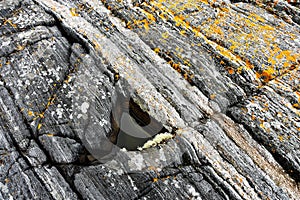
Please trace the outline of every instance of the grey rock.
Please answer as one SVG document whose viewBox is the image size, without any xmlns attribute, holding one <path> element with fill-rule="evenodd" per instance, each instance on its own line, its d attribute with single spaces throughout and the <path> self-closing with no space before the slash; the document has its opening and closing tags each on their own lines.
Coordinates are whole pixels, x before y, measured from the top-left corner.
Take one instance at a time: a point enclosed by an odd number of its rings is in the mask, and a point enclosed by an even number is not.
<svg viewBox="0 0 300 200">
<path fill-rule="evenodd" d="M 0 199 L 7 199 L 281 199 L 300 199 L 300 157 L 299 145 L 300 121 L 299 58 L 300 46 L 299 7 L 281 0 L 276 3 L 272 1 L 170 1 L 120 1 L 110 0 L 96 1 L 42 0 L 26 1 L 10 0 L 0 2 Z"/>
</svg>

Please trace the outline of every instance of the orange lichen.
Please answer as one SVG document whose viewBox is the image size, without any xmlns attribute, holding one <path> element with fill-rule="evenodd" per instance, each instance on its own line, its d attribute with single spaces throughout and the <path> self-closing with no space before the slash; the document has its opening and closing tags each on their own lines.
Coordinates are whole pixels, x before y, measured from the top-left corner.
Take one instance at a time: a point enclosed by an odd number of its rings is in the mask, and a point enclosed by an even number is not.
<svg viewBox="0 0 300 200">
<path fill-rule="evenodd" d="M 190 26 L 186 23 L 185 23 L 184 19 L 185 19 L 183 15 L 177 15 L 173 17 L 173 20 L 177 23 L 174 25 L 179 27 L 180 26 L 187 28 Z"/>
<path fill-rule="evenodd" d="M 268 69 L 262 71 L 261 73 L 257 72 L 256 73 L 256 77 L 260 79 L 265 83 L 266 83 L 273 79 L 274 78 L 275 70 L 274 71 L 273 67 L 271 67 L 267 68 Z"/>
<path fill-rule="evenodd" d="M 226 7 L 216 8 L 218 11 L 217 17 L 213 19 L 211 18 L 207 19 L 202 25 L 197 27 L 190 24 L 188 20 L 188 15 L 183 14 L 185 9 L 192 8 L 202 9 L 198 5 L 202 3 L 207 4 L 207 1 L 198 0 L 194 1 L 188 0 L 184 2 L 177 0 L 159 0 L 143 3 L 147 8 L 158 14 L 154 16 L 147 14 L 147 11 L 142 11 L 145 15 L 145 19 L 133 23 L 140 28 L 143 26 L 147 31 L 152 21 L 158 20 L 154 17 L 159 17 L 163 20 L 167 19 L 174 22 L 179 30 L 179 34 L 185 35 L 193 33 L 194 37 L 199 37 L 207 44 L 211 46 L 220 57 L 219 59 L 229 60 L 238 65 L 230 66 L 225 66 L 224 61 L 222 64 L 229 74 L 240 73 L 246 70 L 253 70 L 256 75 L 254 78 L 260 79 L 262 82 L 266 83 L 272 80 L 278 76 L 288 71 L 294 64 L 300 55 L 293 52 L 293 50 L 284 50 L 279 48 L 277 37 L 278 34 L 277 27 L 268 24 L 265 19 L 254 12 L 250 12 L 249 16 L 239 14 Z M 257 72 L 250 60 L 257 57 L 269 61 L 263 65 L 258 59 L 258 64 L 262 64 Z M 189 74 L 181 71 L 180 64 L 172 61 L 168 63 L 186 78 Z M 226 35 L 225 45 L 220 45 L 218 41 L 224 41 L 224 32 L 228 32 L 225 28 L 229 26 L 233 29 L 232 34 Z M 167 40 L 170 36 L 168 32 L 162 34 L 163 41 L 167 42 Z M 176 50 L 178 53 L 174 54 L 182 61 L 184 57 L 180 52 Z M 207 39 L 213 35 L 214 41 Z M 234 19 L 237 23 L 230 23 Z M 184 61 L 185 66 L 190 64 Z M 199 29 L 203 27 L 208 27 L 201 30 Z M 132 24 L 128 24 L 130 29 Z M 201 46 L 201 43 L 196 44 Z M 245 53 L 250 51 L 250 54 Z M 282 23 L 278 28 L 283 25 Z"/>
<path fill-rule="evenodd" d="M 232 67 L 228 67 L 227 70 L 230 75 L 234 74 L 235 72 L 235 71 Z"/>
<path fill-rule="evenodd" d="M 296 109 L 300 109 L 300 104 L 299 103 L 295 103 L 294 105 L 293 103 L 293 107 L 298 108 Z"/>
<path fill-rule="evenodd" d="M 29 116 L 34 116 L 34 113 L 33 112 L 29 110 L 28 113 Z"/>
<path fill-rule="evenodd" d="M 217 95 L 215 94 L 211 94 L 210 97 L 211 100 L 214 100 L 215 99 Z"/>
<path fill-rule="evenodd" d="M 153 183 L 157 182 L 159 179 L 157 178 L 153 178 Z"/>
<path fill-rule="evenodd" d="M 246 59 L 245 64 L 246 62 L 246 67 L 249 69 L 253 69 L 254 67 L 248 59 Z"/>
<path fill-rule="evenodd" d="M 6 25 L 7 23 L 11 25 L 13 28 L 17 28 L 17 25 L 12 22 L 11 20 L 5 19 L 3 21 L 3 25 Z"/>
</svg>

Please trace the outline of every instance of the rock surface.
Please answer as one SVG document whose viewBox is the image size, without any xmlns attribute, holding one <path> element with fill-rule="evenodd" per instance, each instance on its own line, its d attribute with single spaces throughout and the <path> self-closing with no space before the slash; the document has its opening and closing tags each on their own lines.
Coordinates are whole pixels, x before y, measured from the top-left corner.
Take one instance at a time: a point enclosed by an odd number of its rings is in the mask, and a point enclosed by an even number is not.
<svg viewBox="0 0 300 200">
<path fill-rule="evenodd" d="M 0 174 L 0 199 L 279 199 L 300 199 L 300 52 L 300 6 L 280 0 L 276 1 L 180 0 L 88 0 L 46 0 L 6 0 L 0 2 Z M 143 147 L 144 143 L 152 137 L 152 141 Z"/>
</svg>

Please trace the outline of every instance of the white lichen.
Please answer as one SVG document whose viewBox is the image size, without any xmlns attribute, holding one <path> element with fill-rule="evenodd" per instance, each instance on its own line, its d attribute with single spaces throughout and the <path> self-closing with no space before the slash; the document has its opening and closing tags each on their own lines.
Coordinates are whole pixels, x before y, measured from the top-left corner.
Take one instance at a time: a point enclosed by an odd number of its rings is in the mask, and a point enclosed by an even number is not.
<svg viewBox="0 0 300 200">
<path fill-rule="evenodd" d="M 139 149 L 141 152 L 141 150 L 156 146 L 162 142 L 170 139 L 173 138 L 173 135 L 169 133 L 162 133 L 157 135 L 156 135 L 153 139 L 146 142 L 143 146 L 144 147 L 138 147 L 138 151 Z"/>
<path fill-rule="evenodd" d="M 90 105 L 89 104 L 88 102 L 84 102 L 83 104 L 82 102 L 81 109 L 82 113 L 86 114 Z"/>
<path fill-rule="evenodd" d="M 196 191 L 194 187 L 190 186 L 189 187 L 188 192 L 192 197 L 192 199 L 198 199 L 196 200 L 201 199 L 200 196 L 200 194 Z"/>
</svg>

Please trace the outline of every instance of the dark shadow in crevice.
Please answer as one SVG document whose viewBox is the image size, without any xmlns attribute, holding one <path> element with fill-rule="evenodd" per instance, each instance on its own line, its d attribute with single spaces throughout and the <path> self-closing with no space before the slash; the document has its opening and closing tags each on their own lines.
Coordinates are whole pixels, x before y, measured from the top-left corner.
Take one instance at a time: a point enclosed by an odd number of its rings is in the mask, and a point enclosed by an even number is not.
<svg viewBox="0 0 300 200">
<path fill-rule="evenodd" d="M 136 102 L 134 102 L 133 98 L 127 97 L 119 93 L 117 99 L 112 107 L 114 108 L 111 114 L 111 118 L 112 130 L 108 137 L 111 142 L 121 148 L 125 148 L 131 151 L 137 150 L 138 147 L 142 147 L 144 143 L 153 138 L 158 134 L 168 132 L 167 128 L 164 128 L 163 124 L 159 122 L 154 118 L 144 111 L 141 108 Z"/>
</svg>

